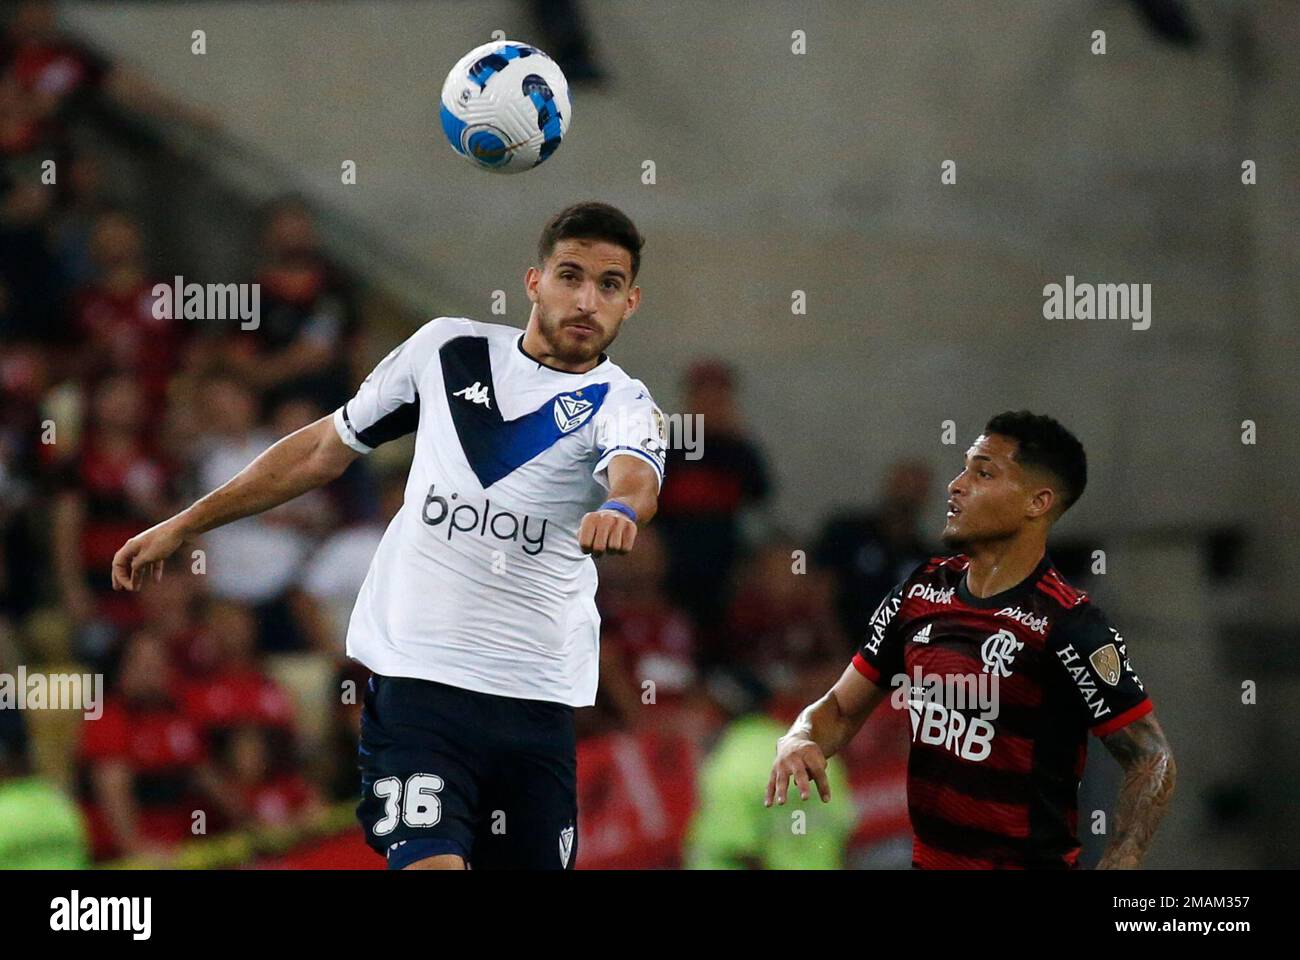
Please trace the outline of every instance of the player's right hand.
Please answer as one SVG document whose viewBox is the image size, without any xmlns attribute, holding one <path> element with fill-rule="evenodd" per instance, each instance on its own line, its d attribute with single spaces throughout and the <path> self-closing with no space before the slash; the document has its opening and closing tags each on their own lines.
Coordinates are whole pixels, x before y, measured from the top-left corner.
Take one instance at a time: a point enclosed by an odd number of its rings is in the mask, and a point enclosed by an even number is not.
<svg viewBox="0 0 1300 960">
<path fill-rule="evenodd" d="M 156 581 L 161 579 L 165 559 L 175 551 L 185 539 L 171 519 L 153 527 L 130 539 L 118 550 L 113 559 L 111 575 L 113 590 L 139 591 L 147 575 L 152 573 Z"/>
<path fill-rule="evenodd" d="M 600 558 L 606 554 L 620 555 L 630 553 L 637 534 L 637 524 L 617 511 L 607 509 L 594 511 L 583 516 L 578 533 L 579 546 L 583 553 Z"/>
<path fill-rule="evenodd" d="M 820 747 L 812 739 L 787 737 L 778 739 L 777 751 L 766 792 L 765 805 L 770 807 L 774 800 L 779 805 L 784 805 L 790 778 L 794 778 L 801 799 L 806 801 L 809 797 L 809 781 L 815 781 L 822 802 L 830 802 L 830 788 L 826 773 L 827 761 Z"/>
</svg>

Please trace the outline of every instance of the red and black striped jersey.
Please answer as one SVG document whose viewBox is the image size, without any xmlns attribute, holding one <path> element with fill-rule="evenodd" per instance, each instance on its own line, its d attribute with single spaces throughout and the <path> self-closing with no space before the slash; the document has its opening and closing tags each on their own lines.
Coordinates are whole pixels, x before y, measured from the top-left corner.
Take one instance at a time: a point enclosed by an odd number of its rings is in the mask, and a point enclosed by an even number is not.
<svg viewBox="0 0 1300 960">
<path fill-rule="evenodd" d="M 859 673 L 891 691 L 891 707 L 909 710 L 912 736 L 908 778 L 908 805 L 914 833 L 913 862 L 919 868 L 1002 868 L 1073 867 L 1078 860 L 1077 795 L 1086 755 L 1088 731 L 1103 737 L 1152 710 L 1152 704 L 1129 661 L 1124 639 L 1085 593 L 1068 585 L 1046 555 L 1029 577 L 1016 586 L 986 599 L 973 596 L 966 587 L 967 556 L 935 557 L 919 566 L 883 600 L 870 621 L 868 637 L 852 660 Z"/>
</svg>

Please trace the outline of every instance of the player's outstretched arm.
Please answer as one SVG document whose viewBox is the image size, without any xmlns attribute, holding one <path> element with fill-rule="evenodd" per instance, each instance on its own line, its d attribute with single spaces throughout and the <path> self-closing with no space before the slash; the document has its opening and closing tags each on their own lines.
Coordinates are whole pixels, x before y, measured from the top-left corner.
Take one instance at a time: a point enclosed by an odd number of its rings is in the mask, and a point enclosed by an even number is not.
<svg viewBox="0 0 1300 960">
<path fill-rule="evenodd" d="M 789 780 L 793 776 L 802 800 L 808 800 L 810 780 L 816 783 L 822 802 L 830 802 L 830 787 L 826 774 L 827 760 L 851 740 L 874 709 L 886 696 L 886 691 L 863 675 L 851 664 L 827 694 L 803 710 L 786 735 L 779 739 L 765 798 L 765 806 L 785 803 Z"/>
<path fill-rule="evenodd" d="M 238 519 L 263 512 L 336 478 L 359 455 L 341 441 L 331 419 L 331 414 L 287 436 L 262 453 L 232 479 L 181 512 L 128 540 L 116 553 L 112 565 L 112 588 L 137 591 L 151 572 L 160 579 L 164 562 L 185 540 Z"/>
<path fill-rule="evenodd" d="M 1149 713 L 1101 739 L 1103 743 L 1124 769 L 1124 776 L 1115 810 L 1115 832 L 1098 865 L 1098 869 L 1134 869 L 1139 867 L 1174 792 L 1176 768 L 1172 752 L 1154 713 Z"/>
<path fill-rule="evenodd" d="M 625 554 L 631 551 L 639 527 L 646 525 L 657 510 L 658 476 L 653 467 L 638 457 L 629 455 L 613 457 L 608 466 L 609 496 L 602 508 L 584 515 L 577 535 L 582 552 L 598 557 L 607 554 Z"/>
</svg>

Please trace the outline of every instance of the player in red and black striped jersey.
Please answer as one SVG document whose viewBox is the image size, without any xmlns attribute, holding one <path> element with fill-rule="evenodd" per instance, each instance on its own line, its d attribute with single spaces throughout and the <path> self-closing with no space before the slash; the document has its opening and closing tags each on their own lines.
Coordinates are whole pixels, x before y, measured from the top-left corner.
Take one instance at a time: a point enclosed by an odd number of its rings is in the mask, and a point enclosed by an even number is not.
<svg viewBox="0 0 1300 960">
<path fill-rule="evenodd" d="M 918 866 L 949 868 L 1015 865 L 1071 865 L 1077 856 L 1075 797 L 1085 761 L 1087 731 L 1103 737 L 1151 711 L 1152 704 L 1127 659 L 1124 641 L 1084 592 L 1068 587 L 1045 555 L 1029 577 L 1009 589 L 981 599 L 964 584 L 970 557 L 937 557 L 919 567 L 882 602 L 853 665 L 862 676 L 884 688 L 900 691 L 895 698 L 910 711 L 913 743 L 909 760 L 909 808 L 915 835 L 913 858 Z M 974 682 L 957 686 L 925 696 L 926 679 L 969 678 Z M 904 691 L 903 675 L 916 689 Z"/>
<path fill-rule="evenodd" d="M 779 744 L 766 799 L 783 804 L 792 775 L 804 800 L 813 781 L 827 802 L 826 760 L 851 739 L 875 705 L 888 697 L 895 708 L 909 710 L 912 735 L 907 796 L 914 834 L 913 861 L 918 868 L 1068 868 L 1078 865 L 1077 794 L 1091 731 L 1126 768 L 1112 838 L 1099 867 L 1137 867 L 1173 791 L 1174 762 L 1145 689 L 1129 661 L 1125 640 L 1086 594 L 1064 582 L 1045 551 L 1048 531 L 1086 485 L 1086 457 L 1077 439 L 1053 419 L 1022 412 L 993 417 L 967 453 L 964 468 L 950 484 L 944 543 L 960 553 L 923 562 L 883 600 L 870 621 L 865 641 L 831 692 L 805 710 Z"/>
</svg>

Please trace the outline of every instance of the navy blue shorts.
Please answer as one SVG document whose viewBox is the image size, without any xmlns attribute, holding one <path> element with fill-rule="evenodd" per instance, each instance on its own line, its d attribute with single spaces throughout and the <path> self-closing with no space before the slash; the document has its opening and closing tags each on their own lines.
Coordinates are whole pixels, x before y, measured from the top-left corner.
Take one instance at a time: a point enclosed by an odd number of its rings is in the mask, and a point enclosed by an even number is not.
<svg viewBox="0 0 1300 960">
<path fill-rule="evenodd" d="M 365 691 L 359 752 L 362 798 L 356 810 L 368 842 L 395 870 L 437 854 L 458 854 L 474 869 L 573 869 L 577 855 L 576 749 L 573 708 L 563 704 L 490 695 L 425 680 L 372 675 Z"/>
</svg>

